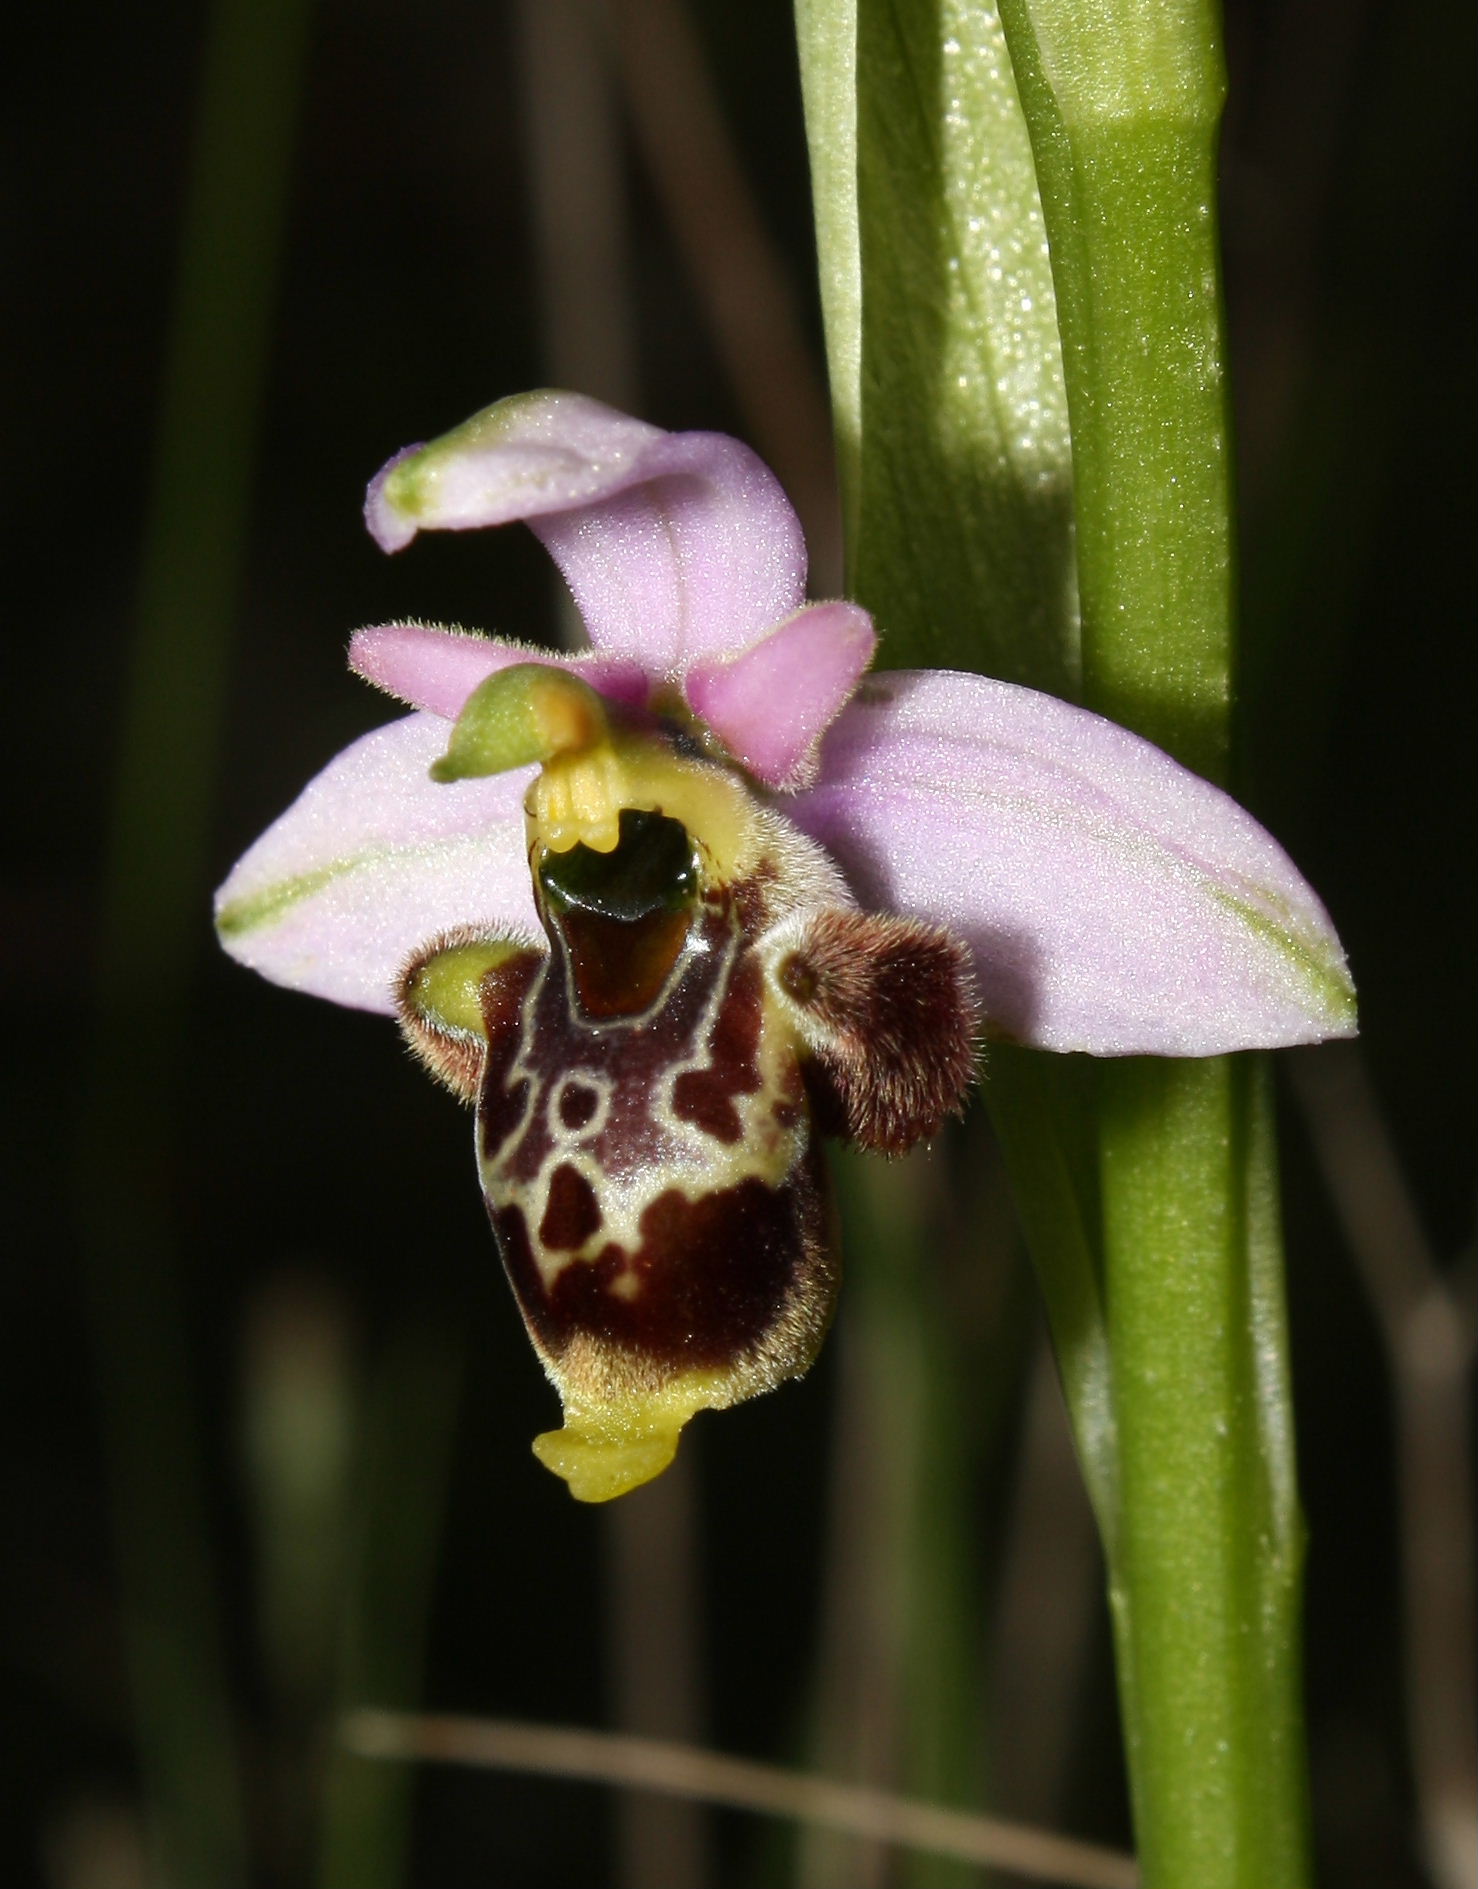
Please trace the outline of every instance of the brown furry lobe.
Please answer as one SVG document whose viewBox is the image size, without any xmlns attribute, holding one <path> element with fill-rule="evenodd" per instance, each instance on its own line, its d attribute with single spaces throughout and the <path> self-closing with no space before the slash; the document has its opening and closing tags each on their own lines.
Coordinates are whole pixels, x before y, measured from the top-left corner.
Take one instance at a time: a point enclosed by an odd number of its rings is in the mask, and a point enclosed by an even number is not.
<svg viewBox="0 0 1478 1889">
<path fill-rule="evenodd" d="M 968 949 L 948 932 L 920 921 L 832 906 L 813 914 L 774 967 L 776 983 L 798 1012 L 801 1030 L 814 1057 L 812 1085 L 824 1127 L 879 1153 L 898 1154 L 938 1131 L 947 1115 L 960 1111 L 975 1075 L 979 1012 Z"/>
</svg>

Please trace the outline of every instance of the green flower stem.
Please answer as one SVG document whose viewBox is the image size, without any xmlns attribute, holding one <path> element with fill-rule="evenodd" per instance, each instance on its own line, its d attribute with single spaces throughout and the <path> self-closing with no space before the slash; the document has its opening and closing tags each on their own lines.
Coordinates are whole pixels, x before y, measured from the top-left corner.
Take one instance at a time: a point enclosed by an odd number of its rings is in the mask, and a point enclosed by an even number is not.
<svg viewBox="0 0 1478 1889">
<path fill-rule="evenodd" d="M 1306 1875 L 1306 1816 L 1297 1689 L 1300 1528 L 1294 1491 L 1268 1105 L 1248 1059 L 1183 1064 L 1137 1061 L 1104 1067 L 1098 1086 L 1105 1298 L 1120 1490 L 1110 1574 L 1136 1825 L 1147 1884 L 1291 1885 Z M 1003 0 L 1002 15 L 1032 139 L 1053 261 L 1073 441 L 1084 699 L 1214 779 L 1227 776 L 1234 649 L 1230 452 L 1222 366 L 1215 154 L 1224 87 L 1215 17 L 1197 0 L 1157 6 L 1146 0 Z"/>
<path fill-rule="evenodd" d="M 1104 1071 L 1100 1107 L 1107 1303 L 1120 1499 L 1110 1576 L 1124 1725 L 1145 1884 L 1257 1887 L 1298 1884 L 1307 1872 L 1298 1680 L 1298 1614 L 1301 1538 L 1292 1477 L 1282 1293 L 1268 1101 L 1260 1058 L 1194 1063 L 1134 1061 Z"/>
<path fill-rule="evenodd" d="M 1211 9 L 1197 0 L 1098 0 L 1003 0 L 1001 14 L 1031 138 L 1051 251 L 1072 435 L 1084 689 L 1089 705 L 1145 734 L 1211 779 L 1226 775 L 1233 635 L 1229 449 L 1223 371 L 1216 213 L 1216 146 L 1224 86 Z"/>
<path fill-rule="evenodd" d="M 885 660 L 970 666 L 1072 695 L 1148 735 L 1212 779 L 1227 776 L 1233 667 L 1233 574 L 1213 165 L 1224 84 L 1214 16 L 1201 0 L 1002 0 L 1001 19 L 971 0 L 799 0 L 802 63 L 814 164 L 823 289 L 856 593 L 886 630 Z M 1147 1885 L 1295 1885 L 1306 1876 L 1306 1823 L 1296 1674 L 1300 1529 L 1294 1487 L 1269 1104 L 1257 1060 L 1102 1065 L 995 1050 L 987 1086 L 1047 1302 L 1080 1452 L 1109 1555 L 1131 1789 Z M 1055 451 L 1062 389 L 1072 434 L 1070 469 Z M 1033 276 L 1033 236 L 1046 228 L 1051 281 Z M 1034 400 L 1021 401 L 1022 363 L 1036 350 Z M 1070 579 L 1075 525 L 1078 617 Z"/>
</svg>

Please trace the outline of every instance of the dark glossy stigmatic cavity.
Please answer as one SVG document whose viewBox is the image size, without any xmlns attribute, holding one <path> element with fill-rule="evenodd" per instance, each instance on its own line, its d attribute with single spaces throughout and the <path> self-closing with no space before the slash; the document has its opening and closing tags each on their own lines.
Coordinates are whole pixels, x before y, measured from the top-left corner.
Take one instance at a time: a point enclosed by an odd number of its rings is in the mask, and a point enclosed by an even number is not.
<svg viewBox="0 0 1478 1889">
<path fill-rule="evenodd" d="M 699 893 L 698 860 L 691 840 L 682 823 L 656 812 L 625 808 L 619 815 L 619 841 L 614 851 L 600 852 L 579 843 L 565 852 L 548 852 L 539 867 L 539 880 L 550 915 L 578 911 L 627 922 L 639 921 L 656 913 L 690 908 Z"/>
<path fill-rule="evenodd" d="M 631 1016 L 650 1009 L 673 970 L 689 936 L 699 899 L 698 860 L 689 836 L 681 823 L 657 813 L 627 809 L 620 814 L 618 845 L 606 854 L 579 843 L 567 851 L 547 854 L 538 869 L 538 883 L 547 923 L 568 954 L 573 994 L 588 1017 L 603 1019 Z"/>
</svg>

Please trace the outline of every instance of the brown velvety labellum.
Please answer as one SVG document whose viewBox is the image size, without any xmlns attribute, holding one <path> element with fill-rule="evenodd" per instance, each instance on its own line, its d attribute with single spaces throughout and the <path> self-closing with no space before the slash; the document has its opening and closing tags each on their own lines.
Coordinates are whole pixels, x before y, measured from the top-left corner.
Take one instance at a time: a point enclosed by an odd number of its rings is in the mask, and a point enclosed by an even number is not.
<svg viewBox="0 0 1478 1889">
<path fill-rule="evenodd" d="M 716 820 L 699 847 L 677 818 L 623 807 L 615 846 L 546 847 L 531 813 L 535 896 L 549 951 L 448 933 L 406 969 L 401 994 L 403 1021 L 417 1051 L 463 1094 L 477 1082 L 479 1160 L 489 1217 L 530 1334 L 565 1405 L 565 1427 L 536 1440 L 535 1452 L 582 1500 L 603 1501 L 661 1472 L 694 1411 L 742 1401 L 803 1372 L 817 1355 L 839 1282 L 818 1132 L 835 1132 L 888 1152 L 903 1151 L 960 1103 L 973 1070 L 975 1011 L 966 947 L 932 926 L 854 909 L 827 864 L 764 809 L 738 800 L 739 841 Z M 467 1016 L 478 1007 L 486 1046 Z"/>
<path fill-rule="evenodd" d="M 766 903 L 751 886 L 700 886 L 690 842 L 677 821 L 627 810 L 612 854 L 576 847 L 541 860 L 536 881 L 552 948 L 521 1009 L 517 1026 L 490 1043 L 479 1108 L 483 1178 L 492 1223 L 530 1331 L 566 1394 L 599 1406 L 622 1384 L 651 1390 L 688 1371 L 717 1372 L 710 1401 L 751 1394 L 808 1364 L 828 1320 L 834 1288 L 821 1179 L 793 1037 L 769 1000 L 755 935 Z"/>
<path fill-rule="evenodd" d="M 829 1315 L 831 1274 L 823 1254 L 823 1200 L 807 1164 L 791 1181 L 774 1188 L 752 1177 L 733 1187 L 690 1198 L 675 1188 L 660 1193 L 642 1215 L 640 1243 L 631 1252 L 611 1241 L 593 1259 L 565 1265 L 550 1283 L 538 1262 L 523 1213 L 516 1206 L 493 1211 L 492 1219 L 521 1308 L 542 1349 L 557 1362 L 579 1335 L 595 1335 L 663 1370 L 721 1369 L 759 1349 L 782 1308 L 816 1297 L 820 1324 Z"/>
</svg>

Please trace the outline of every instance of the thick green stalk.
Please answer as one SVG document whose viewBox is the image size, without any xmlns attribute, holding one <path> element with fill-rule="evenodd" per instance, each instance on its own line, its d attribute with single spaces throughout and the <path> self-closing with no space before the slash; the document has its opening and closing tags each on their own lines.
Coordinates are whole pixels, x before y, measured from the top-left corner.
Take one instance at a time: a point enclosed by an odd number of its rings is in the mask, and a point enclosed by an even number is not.
<svg viewBox="0 0 1478 1889">
<path fill-rule="evenodd" d="M 1135 1061 L 1105 1070 L 1100 1107 L 1108 1320 L 1120 1482 L 1119 1530 L 1109 1563 L 1122 1703 L 1142 1867 L 1148 1885 L 1294 1885 L 1304 1878 L 1306 1858 L 1297 1654 L 1301 1540 L 1292 1481 L 1281 1270 L 1264 1071 L 1255 1057 L 1199 1063 Z"/>
<path fill-rule="evenodd" d="M 1110 1566 L 1125 1726 L 1140 1848 L 1147 1884 L 1286 1885 L 1306 1874 L 1306 1816 L 1297 1697 L 1300 1530 L 1293 1484 L 1272 1161 L 1266 1100 L 1247 1061 L 1180 1064 L 1135 1061 L 1104 1067 L 1099 1084 L 1103 1257 L 1119 1475 L 1118 1534 Z M 1215 152 L 1224 87 L 1215 19 L 1206 4 L 1144 0 L 1003 0 L 1002 14 L 1034 146 L 1056 281 L 1074 451 L 1084 699 L 1215 779 L 1227 774 L 1235 643 L 1229 443 L 1222 364 Z"/>
<path fill-rule="evenodd" d="M 1234 647 L 1228 450 L 1222 379 L 1214 163 L 1223 81 L 1214 21 L 1200 0 L 1002 0 L 1008 64 L 992 11 L 951 0 L 802 0 L 799 10 L 825 294 L 856 594 L 880 616 L 888 662 L 942 660 L 1073 694 L 1152 737 L 1213 779 L 1226 773 Z M 1271 1141 L 1263 1082 L 1253 1062 L 1084 1064 L 996 1051 L 988 1086 L 1046 1295 L 1078 1441 L 1110 1559 L 1131 1781 L 1147 1883 L 1174 1886 L 1295 1885 L 1305 1873 L 1305 1821 L 1297 1697 L 1298 1515 L 1294 1492 Z M 1060 325 L 1072 465 L 1033 466 L 1011 417 L 1011 370 L 1024 346 L 1054 360 Z M 1044 220 L 1055 292 L 992 300 L 991 259 L 1027 255 L 1033 216 Z M 1065 579 L 1075 522 L 1081 645 Z M 1024 183 L 1014 155 L 1027 132 L 1034 164 Z M 992 233 L 983 258 L 963 238 L 976 227 Z"/>
<path fill-rule="evenodd" d="M 1233 572 L 1216 211 L 1216 146 L 1224 86 L 1211 9 L 1195 0 L 1003 0 L 1001 11 L 1033 146 L 1052 256 L 1072 434 L 1085 699 L 1102 712 L 1139 730 L 1212 779 L 1225 776 L 1231 699 Z"/>
</svg>

